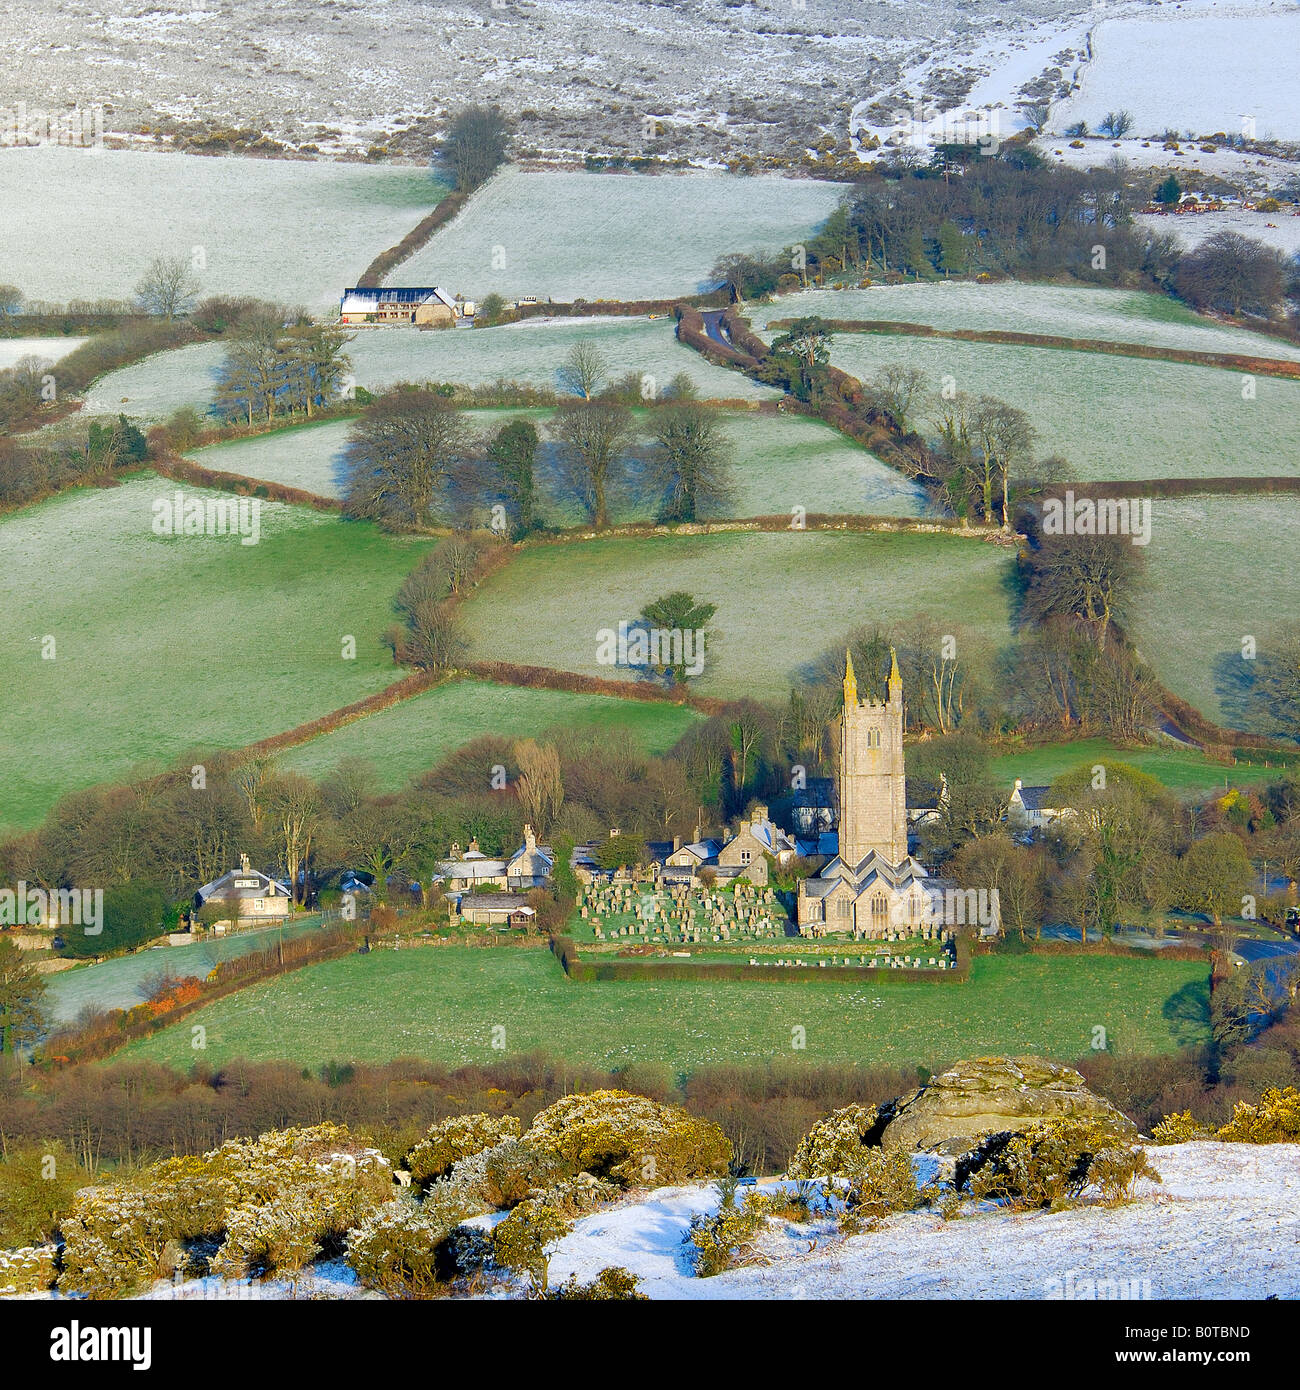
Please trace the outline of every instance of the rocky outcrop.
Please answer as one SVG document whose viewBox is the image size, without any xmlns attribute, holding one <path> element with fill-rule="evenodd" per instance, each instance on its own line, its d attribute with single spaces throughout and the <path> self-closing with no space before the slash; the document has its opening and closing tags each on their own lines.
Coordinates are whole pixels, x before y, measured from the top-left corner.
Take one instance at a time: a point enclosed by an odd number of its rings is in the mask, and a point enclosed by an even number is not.
<svg viewBox="0 0 1300 1390">
<path fill-rule="evenodd" d="M 1117 1132 L 1136 1137 L 1137 1127 L 1109 1102 L 1089 1090 L 1082 1075 L 1071 1068 L 1036 1057 L 985 1057 L 965 1060 L 897 1102 L 892 1120 L 884 1128 L 881 1142 L 887 1150 L 936 1150 L 953 1155 L 968 1150 L 981 1134 L 1024 1130 L 1038 1121 L 1064 1117 L 1087 1118 L 1111 1123 Z"/>
</svg>

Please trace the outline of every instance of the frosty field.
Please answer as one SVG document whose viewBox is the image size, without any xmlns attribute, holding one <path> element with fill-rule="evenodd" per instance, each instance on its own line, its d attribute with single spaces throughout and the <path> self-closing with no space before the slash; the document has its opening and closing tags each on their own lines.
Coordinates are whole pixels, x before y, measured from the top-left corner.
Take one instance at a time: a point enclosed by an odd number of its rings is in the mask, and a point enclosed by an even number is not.
<svg viewBox="0 0 1300 1390">
<path fill-rule="evenodd" d="M 1243 637 L 1254 636 L 1263 652 L 1270 632 L 1300 613 L 1300 573 L 1295 560 L 1296 538 L 1300 533 L 1300 498 L 1286 494 L 1254 498 L 1234 496 L 1155 501 L 1149 555 L 1149 587 L 1141 597 L 1132 633 L 1142 654 L 1153 663 L 1162 681 L 1208 716 L 1231 727 L 1246 727 L 1236 695 L 1243 666 Z"/>
<path fill-rule="evenodd" d="M 489 578 L 461 609 L 475 658 L 512 660 L 595 675 L 615 673 L 597 662 L 598 632 L 635 618 L 647 602 L 678 588 L 717 605 L 703 676 L 691 684 L 705 694 L 784 698 L 799 669 L 856 627 L 926 614 L 950 631 L 972 631 L 1000 645 L 1010 640 L 1007 599 L 1002 586 L 1009 562 L 1005 549 L 941 535 L 791 532 L 683 537 L 617 538 L 527 547 L 506 567 Z"/>
<path fill-rule="evenodd" d="M 577 342 L 591 342 L 603 353 L 616 379 L 630 372 L 652 377 L 660 390 L 682 371 L 691 376 L 703 398 L 736 400 L 775 399 L 780 392 L 751 382 L 742 373 L 714 365 L 677 341 L 671 319 L 614 318 L 546 319 L 488 329 L 428 332 L 398 327 L 358 329 L 347 348 L 357 385 L 375 391 L 402 381 L 448 381 L 471 386 L 490 385 L 500 380 L 519 381 L 547 391 L 557 389 L 557 372 Z M 205 411 L 212 403 L 217 372 L 227 352 L 224 343 L 212 341 L 156 354 L 135 365 L 105 375 L 93 384 L 82 409 L 97 414 L 123 412 L 136 419 L 155 423 L 185 404 Z"/>
<path fill-rule="evenodd" d="M 174 484 L 145 476 L 109 490 L 77 490 L 7 516 L 0 523 L 6 563 L 0 578 L 0 650 L 9 674 L 0 773 L 6 796 L 0 820 L 12 827 L 31 826 L 68 790 L 156 769 L 188 750 L 236 747 L 286 729 L 381 689 L 400 675 L 381 641 L 395 591 L 429 544 L 388 538 L 366 524 L 349 523 L 305 509 L 263 502 L 260 543 L 245 547 L 238 536 L 162 538 L 151 531 L 153 501 L 175 495 Z M 343 659 L 343 637 L 355 637 L 356 658 Z M 42 659 L 52 638 L 54 658 Z"/>
<path fill-rule="evenodd" d="M 834 364 L 867 382 L 886 363 L 904 363 L 925 372 L 934 395 L 948 376 L 963 393 L 994 395 L 1026 411 L 1038 433 L 1036 454 L 1064 456 L 1080 480 L 1292 475 L 1300 470 L 1300 382 L 1264 377 L 1254 379 L 1255 399 L 1243 399 L 1243 377 L 1232 370 L 1123 358 L 1084 352 L 872 334 L 839 334 L 832 340 L 831 355 Z M 932 427 L 932 410 L 920 417 Z"/>
<path fill-rule="evenodd" d="M 423 168 L 70 148 L 45 146 L 0 148 L 0 280 L 17 284 L 29 298 L 61 303 L 73 299 L 128 299 L 151 259 L 162 254 L 194 258 L 202 294 L 252 295 L 279 303 L 302 304 L 315 314 L 333 305 L 379 252 L 397 243 L 439 200 L 444 190 Z"/>
<path fill-rule="evenodd" d="M 919 516 L 929 509 L 923 492 L 852 441 L 814 418 L 726 411 L 722 418 L 734 461 L 735 488 L 730 504 L 719 511 L 722 516 L 766 515 L 790 512 L 798 504 L 810 512 Z M 329 421 L 193 450 L 189 456 L 205 467 L 287 485 L 332 497 L 341 496 L 343 457 L 351 422 Z M 544 445 L 539 462 L 539 515 L 555 526 L 581 525 L 587 517 L 580 502 L 562 481 L 553 446 Z M 655 502 L 637 491 L 634 469 L 632 483 L 611 493 L 611 514 L 616 523 L 653 519 Z M 466 412 L 478 433 L 487 438 L 509 419 L 530 419 L 544 436 L 549 410 L 487 410 Z M 638 411 L 638 420 L 648 430 L 648 412 Z"/>
<path fill-rule="evenodd" d="M 765 176 L 748 178 L 711 174 L 656 175 L 526 172 L 513 168 L 502 171 L 474 195 L 468 206 L 390 278 L 394 283 L 441 284 L 479 300 L 494 291 L 510 298 L 527 295 L 567 302 L 575 298 L 634 300 L 691 294 L 711 286 L 708 273 L 722 254 L 754 248 L 777 250 L 811 235 L 835 207 L 848 188 L 830 183 Z"/>
<path fill-rule="evenodd" d="M 1279 339 L 1219 324 L 1166 296 L 1125 290 L 1019 283 L 979 284 L 967 281 L 939 281 L 843 290 L 814 289 L 780 297 L 772 303 L 748 305 L 746 312 L 759 333 L 773 320 L 812 314 L 830 319 L 908 322 L 942 329 L 1007 331 L 1101 340 L 1205 352 L 1218 352 L 1300 360 L 1300 348 Z M 1147 225 L 1184 234 L 1189 224 L 1196 227 L 1208 217 L 1148 220 Z"/>
<path fill-rule="evenodd" d="M 1242 132 L 1244 119 L 1252 115 L 1259 138 L 1293 140 L 1300 136 L 1300 100 L 1292 67 L 1280 57 L 1300 51 L 1300 13 L 1263 6 L 1241 5 L 1226 14 L 1198 14 L 1180 5 L 1155 18 L 1127 16 L 1102 22 L 1091 31 L 1093 59 L 1082 66 L 1080 90 L 1052 110 L 1051 128 L 1057 132 L 1082 119 L 1095 129 L 1109 110 L 1129 109 L 1134 117 L 1134 135 L 1155 136 L 1170 128 L 1199 135 Z"/>
<path fill-rule="evenodd" d="M 0 339 L 0 370 L 11 368 L 25 358 L 34 357 L 45 362 L 56 362 L 78 348 L 88 340 L 83 337 L 45 338 L 25 337 Z"/>
<path fill-rule="evenodd" d="M 121 1051 L 117 1060 L 192 1066 L 191 1027 L 206 1028 L 205 1064 L 218 1066 L 236 1057 L 282 1060 L 311 1067 L 330 1059 L 361 1062 L 415 1057 L 457 1065 L 504 1059 L 492 1044 L 494 1025 L 504 1027 L 508 1058 L 538 1051 L 605 1070 L 641 1061 L 684 1073 L 700 1066 L 790 1059 L 791 1064 L 942 1064 L 973 1053 L 1035 1054 L 1069 1059 L 1087 1054 L 1095 1025 L 1102 1024 L 1120 1054 L 1161 1053 L 1206 1038 L 1207 966 L 1194 962 L 1118 958 L 980 957 L 968 983 L 949 986 L 843 986 L 823 981 L 624 981 L 608 984 L 573 984 L 549 951 L 419 946 L 355 955 L 292 972 L 271 983 L 250 986 Z M 791 1051 L 791 1028 L 806 1029 L 806 1051 Z"/>
<path fill-rule="evenodd" d="M 563 726 L 599 730 L 626 729 L 649 754 L 665 753 L 700 716 L 684 706 L 502 685 L 467 679 L 436 688 L 282 753 L 276 763 L 319 779 L 346 758 L 362 758 L 376 768 L 383 791 L 396 791 L 460 746 L 489 733 L 514 738 L 536 737 Z"/>
</svg>

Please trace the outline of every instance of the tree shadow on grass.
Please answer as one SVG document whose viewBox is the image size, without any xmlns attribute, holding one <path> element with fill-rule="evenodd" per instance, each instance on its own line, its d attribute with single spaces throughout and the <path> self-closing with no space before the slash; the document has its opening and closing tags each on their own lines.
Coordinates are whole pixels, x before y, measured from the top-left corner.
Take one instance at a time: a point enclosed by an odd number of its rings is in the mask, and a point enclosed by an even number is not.
<svg viewBox="0 0 1300 1390">
<path fill-rule="evenodd" d="M 1210 1029 L 1210 997 L 1208 979 L 1190 981 L 1169 997 L 1162 1006 L 1162 1015 L 1169 1025 L 1171 1036 L 1181 1046 L 1204 1044 Z"/>
</svg>

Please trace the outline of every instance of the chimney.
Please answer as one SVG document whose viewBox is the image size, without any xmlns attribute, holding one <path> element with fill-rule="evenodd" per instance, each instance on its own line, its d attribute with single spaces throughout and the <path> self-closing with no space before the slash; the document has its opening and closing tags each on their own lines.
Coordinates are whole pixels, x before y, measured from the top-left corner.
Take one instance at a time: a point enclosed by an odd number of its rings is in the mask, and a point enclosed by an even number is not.
<svg viewBox="0 0 1300 1390">
<path fill-rule="evenodd" d="M 240 860 L 241 872 L 247 874 L 251 872 L 251 867 L 249 858 L 246 853 L 241 853 Z"/>
<path fill-rule="evenodd" d="M 460 858 L 461 854 L 461 847 L 459 842 L 452 842 L 449 853 L 450 859 L 455 860 Z"/>
<path fill-rule="evenodd" d="M 527 852 L 535 852 L 537 847 L 534 827 L 530 824 L 525 824 L 523 828 L 524 842 L 524 847 Z"/>
<path fill-rule="evenodd" d="M 1014 785 L 1014 791 L 1019 792 L 1022 788 L 1022 779 L 1016 777 Z"/>
<path fill-rule="evenodd" d="M 673 841 L 673 852 L 676 853 L 682 848 L 682 836 L 674 836 Z"/>
<path fill-rule="evenodd" d="M 469 843 L 468 852 L 473 853 L 480 853 L 480 848 L 477 840 L 475 836 Z"/>
</svg>

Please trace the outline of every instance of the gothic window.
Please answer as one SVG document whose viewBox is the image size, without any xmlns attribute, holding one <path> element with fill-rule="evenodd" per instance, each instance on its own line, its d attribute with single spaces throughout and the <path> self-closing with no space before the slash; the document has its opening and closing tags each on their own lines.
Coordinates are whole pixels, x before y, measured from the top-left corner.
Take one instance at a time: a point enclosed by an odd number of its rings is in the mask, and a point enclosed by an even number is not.
<svg viewBox="0 0 1300 1390">
<path fill-rule="evenodd" d="M 846 898 L 842 898 L 836 902 L 836 914 L 839 919 L 849 919 L 852 914 L 852 901 Z"/>
<path fill-rule="evenodd" d="M 888 923 L 888 903 L 883 895 L 874 895 L 871 901 L 871 917 L 873 929 L 884 929 Z"/>
<path fill-rule="evenodd" d="M 870 729 L 867 734 L 867 746 L 870 748 L 876 748 L 880 747 L 880 731 L 877 729 Z"/>
</svg>

